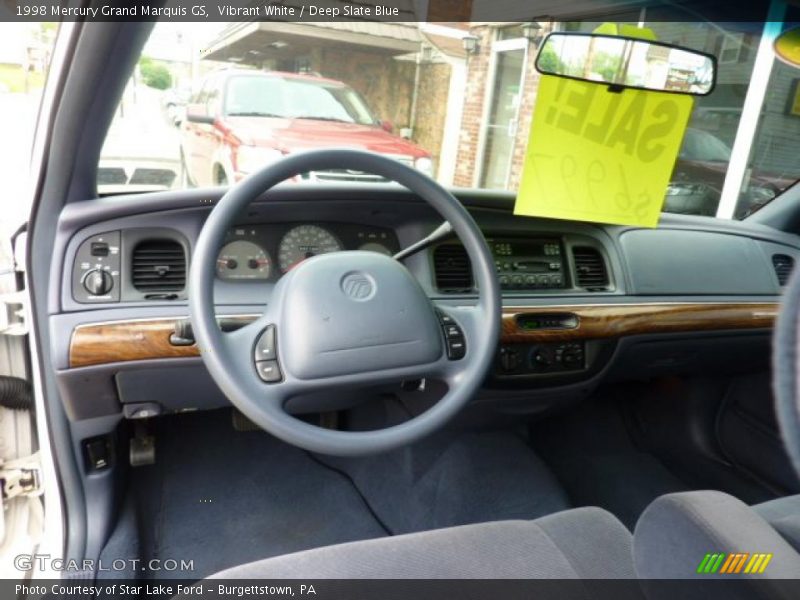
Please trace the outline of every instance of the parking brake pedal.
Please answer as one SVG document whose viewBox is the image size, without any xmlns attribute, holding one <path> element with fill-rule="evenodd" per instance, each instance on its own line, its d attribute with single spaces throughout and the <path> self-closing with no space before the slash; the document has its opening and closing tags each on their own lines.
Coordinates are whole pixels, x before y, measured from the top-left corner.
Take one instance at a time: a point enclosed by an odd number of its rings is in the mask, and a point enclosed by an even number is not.
<svg viewBox="0 0 800 600">
<path fill-rule="evenodd" d="M 136 424 L 134 436 L 130 439 L 129 457 L 130 465 L 133 467 L 151 465 L 155 463 L 155 437 L 148 433 L 147 429 L 142 422 Z"/>
</svg>

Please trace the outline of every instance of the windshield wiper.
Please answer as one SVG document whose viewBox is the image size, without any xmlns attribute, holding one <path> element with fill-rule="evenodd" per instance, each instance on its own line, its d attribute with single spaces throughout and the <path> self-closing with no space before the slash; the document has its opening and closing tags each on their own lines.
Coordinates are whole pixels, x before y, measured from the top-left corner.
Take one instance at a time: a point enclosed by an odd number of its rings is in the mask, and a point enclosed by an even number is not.
<svg viewBox="0 0 800 600">
<path fill-rule="evenodd" d="M 313 120 L 334 122 L 347 123 L 352 124 L 355 122 L 333 117 L 314 116 L 306 115 L 301 115 L 293 118 L 308 120 Z"/>
<path fill-rule="evenodd" d="M 238 116 L 247 117 L 262 117 L 281 118 L 285 118 L 284 116 L 272 113 L 253 111 L 242 111 L 238 112 L 233 112 L 227 113 L 227 116 L 231 116 L 234 117 Z"/>
</svg>

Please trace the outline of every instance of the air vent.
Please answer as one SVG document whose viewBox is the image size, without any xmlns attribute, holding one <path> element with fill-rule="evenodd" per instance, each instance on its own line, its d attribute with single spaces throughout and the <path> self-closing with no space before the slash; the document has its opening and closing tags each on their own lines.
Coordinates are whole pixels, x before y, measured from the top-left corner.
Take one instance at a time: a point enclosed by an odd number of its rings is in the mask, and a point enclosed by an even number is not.
<svg viewBox="0 0 800 600">
<path fill-rule="evenodd" d="M 602 291 L 607 289 L 609 282 L 608 275 L 603 257 L 597 249 L 590 247 L 573 247 L 572 250 L 575 266 L 576 275 L 575 279 L 577 287 L 586 289 L 588 291 Z"/>
<path fill-rule="evenodd" d="M 776 254 L 772 256 L 773 266 L 780 285 L 783 286 L 787 284 L 791 275 L 794 265 L 794 261 L 793 257 L 783 254 Z"/>
<path fill-rule="evenodd" d="M 444 244 L 439 246 L 434 250 L 433 257 L 436 286 L 440 291 L 449 293 L 470 292 L 473 287 L 473 279 L 471 265 L 469 258 L 464 247 L 458 244 Z"/>
<path fill-rule="evenodd" d="M 132 272 L 132 281 L 134 288 L 144 293 L 163 292 L 175 292 L 184 290 L 186 279 L 186 260 L 183 246 L 174 240 L 162 239 L 143 241 L 137 244 L 133 251 L 131 264 Z"/>
</svg>

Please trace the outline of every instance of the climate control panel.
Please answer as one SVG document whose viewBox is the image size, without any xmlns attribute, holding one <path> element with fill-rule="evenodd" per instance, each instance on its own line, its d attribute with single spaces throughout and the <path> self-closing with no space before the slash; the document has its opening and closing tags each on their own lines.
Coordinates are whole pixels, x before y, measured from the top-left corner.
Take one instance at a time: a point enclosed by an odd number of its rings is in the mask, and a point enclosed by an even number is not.
<svg viewBox="0 0 800 600">
<path fill-rule="evenodd" d="M 587 366 L 585 342 L 580 341 L 571 342 L 556 342 L 525 344 L 510 344 L 501 346 L 498 353 L 495 371 L 499 376 L 530 375 L 539 375 L 560 373 L 585 370 Z"/>
</svg>

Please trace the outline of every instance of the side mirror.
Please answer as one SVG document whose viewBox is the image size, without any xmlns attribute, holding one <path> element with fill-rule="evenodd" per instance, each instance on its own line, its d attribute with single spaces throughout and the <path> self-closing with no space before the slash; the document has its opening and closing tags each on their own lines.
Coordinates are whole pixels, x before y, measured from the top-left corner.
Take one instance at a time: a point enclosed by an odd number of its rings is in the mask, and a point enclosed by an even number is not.
<svg viewBox="0 0 800 600">
<path fill-rule="evenodd" d="M 379 124 L 381 128 L 385 131 L 389 133 L 391 133 L 394 131 L 394 127 L 392 122 L 388 120 L 381 120 Z"/>
<path fill-rule="evenodd" d="M 204 111 L 198 110 L 196 106 L 191 106 L 191 105 L 186 108 L 185 120 L 188 122 L 202 124 L 208 124 L 210 125 L 215 123 L 215 117 L 207 115 Z"/>
<path fill-rule="evenodd" d="M 716 58 L 712 55 L 669 44 L 636 38 L 584 33 L 551 33 L 542 44 L 535 65 L 539 73 L 580 80 L 606 84 L 612 89 L 632 88 L 702 96 L 710 94 L 714 88 L 716 76 Z"/>
</svg>

